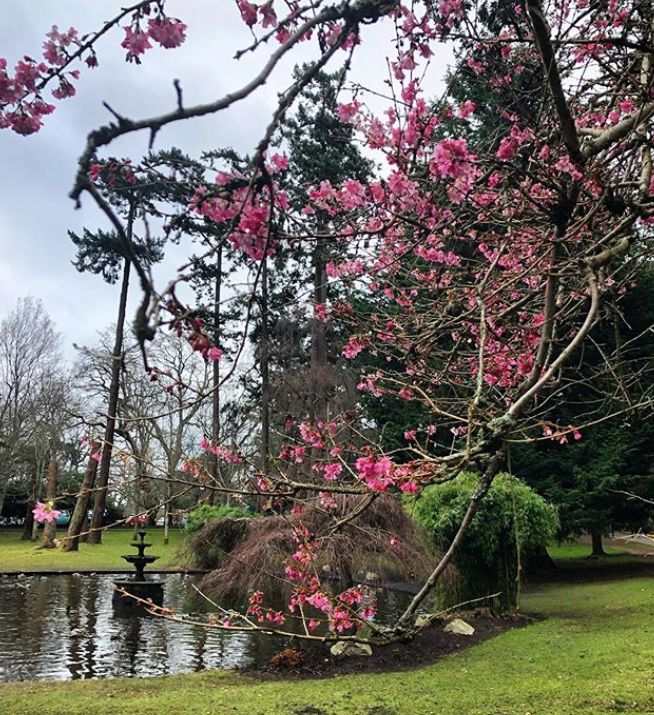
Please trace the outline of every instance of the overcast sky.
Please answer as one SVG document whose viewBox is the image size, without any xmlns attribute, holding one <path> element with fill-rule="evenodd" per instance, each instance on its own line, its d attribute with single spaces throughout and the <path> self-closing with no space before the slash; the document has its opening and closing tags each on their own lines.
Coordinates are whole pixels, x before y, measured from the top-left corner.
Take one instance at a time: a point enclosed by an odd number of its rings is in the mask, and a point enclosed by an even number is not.
<svg viewBox="0 0 654 715">
<path fill-rule="evenodd" d="M 142 66 L 125 63 L 121 31 L 114 31 L 98 46 L 99 68 L 82 72 L 76 97 L 60 102 L 39 133 L 25 138 L 6 130 L 0 131 L 0 318 L 8 314 L 19 297 L 30 295 L 41 299 L 63 335 L 65 346 L 94 342 L 96 332 L 113 323 L 118 287 L 106 285 L 99 276 L 78 273 L 70 263 L 75 253 L 66 231 L 107 226 L 87 198 L 81 211 L 67 198 L 86 133 L 110 119 L 101 102 L 105 100 L 126 117 L 139 118 L 170 110 L 175 104 L 173 78 L 181 81 L 186 105 L 213 100 L 236 88 L 252 77 L 266 59 L 265 55 L 247 56 L 238 63 L 232 59 L 236 50 L 248 45 L 250 38 L 231 0 L 168 0 L 167 13 L 181 18 L 188 26 L 187 41 L 177 50 L 152 49 L 144 56 Z M 305 44 L 256 95 L 215 116 L 178 123 L 159 132 L 156 149 L 176 145 L 193 156 L 210 147 L 231 146 L 247 154 L 261 136 L 275 106 L 277 93 L 285 87 L 294 63 L 311 59 L 316 47 Z M 0 57 L 5 57 L 10 67 L 24 54 L 39 58 L 45 34 L 54 23 L 64 30 L 73 24 L 81 33 L 96 29 L 126 3 L 112 0 L 0 0 L 3 20 L 0 26 Z M 356 57 L 351 78 L 377 88 L 384 79 L 390 32 L 388 28 L 370 28 Z M 109 155 L 140 157 L 147 149 L 147 135 L 143 133 L 110 145 Z M 183 249 L 172 250 L 157 271 L 160 279 L 170 278 L 184 255 Z M 448 56 L 446 52 L 434 65 L 433 95 L 443 88 L 436 78 L 443 75 Z M 131 314 L 139 294 L 133 290 Z"/>
</svg>

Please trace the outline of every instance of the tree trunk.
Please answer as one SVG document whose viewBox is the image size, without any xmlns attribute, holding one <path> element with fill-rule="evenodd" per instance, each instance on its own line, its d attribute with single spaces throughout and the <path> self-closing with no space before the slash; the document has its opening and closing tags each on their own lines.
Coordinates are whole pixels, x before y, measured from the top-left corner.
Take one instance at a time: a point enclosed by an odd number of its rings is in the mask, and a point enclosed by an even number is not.
<svg viewBox="0 0 654 715">
<path fill-rule="evenodd" d="M 591 532 L 592 550 L 591 557 L 601 557 L 606 555 L 603 546 L 602 532 L 598 530 Z"/>
<path fill-rule="evenodd" d="M 170 520 L 169 505 L 168 501 L 167 501 L 164 508 L 164 530 L 163 541 L 164 545 L 169 545 L 169 524 Z"/>
<path fill-rule="evenodd" d="M 64 544 L 63 550 L 68 552 L 79 550 L 80 535 L 84 528 L 87 518 L 88 507 L 92 490 L 97 473 L 98 463 L 95 459 L 89 457 L 83 480 L 67 532 L 67 537 Z"/>
<path fill-rule="evenodd" d="M 34 529 L 34 514 L 32 514 L 32 510 L 36 506 L 36 502 L 32 499 L 29 499 L 25 508 L 25 520 L 23 524 L 23 532 L 21 535 L 21 541 L 32 541 L 32 532 Z"/>
<path fill-rule="evenodd" d="M 86 517 L 83 522 L 82 530 L 79 537 L 79 543 L 87 543 L 88 541 L 90 525 L 90 519 L 87 512 Z"/>
<path fill-rule="evenodd" d="M 57 485 L 58 467 L 57 462 L 53 460 L 49 464 L 46 491 L 46 501 L 52 501 L 56 498 L 57 492 Z M 54 520 L 45 524 L 41 546 L 41 548 L 50 549 L 55 547 L 56 524 Z"/>
<path fill-rule="evenodd" d="M 531 553 L 525 564 L 525 571 L 528 576 L 531 575 L 543 572 L 549 572 L 558 568 L 545 547 L 541 547 L 536 551 Z"/>
<path fill-rule="evenodd" d="M 310 397 L 313 401 L 312 411 L 317 419 L 325 420 L 327 416 L 327 385 L 326 376 L 327 352 L 325 322 L 315 314 L 312 322 L 311 337 L 310 371 L 312 388 Z M 313 261 L 314 265 L 314 304 L 325 306 L 327 299 L 327 280 L 324 239 L 318 238 L 315 245 Z"/>
<path fill-rule="evenodd" d="M 221 424 L 220 419 L 220 360 L 214 360 L 212 366 L 212 443 L 217 446 L 220 441 Z M 221 336 L 221 308 L 222 270 L 222 242 L 218 248 L 216 269 L 213 318 L 213 333 L 212 337 L 214 345 L 218 346 Z M 222 476 L 220 472 L 218 455 L 211 454 L 210 472 L 214 485 L 222 484 Z M 217 492 L 210 490 L 207 499 L 207 504 L 214 504 Z"/>
<path fill-rule="evenodd" d="M 261 382 L 261 468 L 264 475 L 269 474 L 270 434 L 270 391 L 269 368 L 270 351 L 268 327 L 268 274 L 267 257 L 264 255 L 261 274 L 261 339 L 260 360 Z"/>
<path fill-rule="evenodd" d="M 106 504 L 110 469 L 116 422 L 119 391 L 120 373 L 122 364 L 123 338 L 129 280 L 130 266 L 129 260 L 125 259 L 114 346 L 112 354 L 112 363 L 108 402 L 108 413 L 97 483 L 90 525 L 88 543 L 101 543 L 101 530 Z M 131 220 L 128 229 L 131 238 Z"/>
<path fill-rule="evenodd" d="M 36 505 L 36 501 L 37 479 L 36 470 L 34 470 L 28 488 L 28 500 L 27 500 L 25 516 L 23 532 L 20 540 L 32 540 L 33 536 L 34 520 L 33 510 Z"/>
</svg>

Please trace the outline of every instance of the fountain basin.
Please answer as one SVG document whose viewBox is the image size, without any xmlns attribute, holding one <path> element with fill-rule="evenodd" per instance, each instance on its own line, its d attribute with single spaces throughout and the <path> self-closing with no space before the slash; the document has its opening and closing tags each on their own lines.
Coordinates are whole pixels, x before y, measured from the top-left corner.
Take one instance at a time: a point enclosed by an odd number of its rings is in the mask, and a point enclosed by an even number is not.
<svg viewBox="0 0 654 715">
<path fill-rule="evenodd" d="M 144 610 L 147 606 L 134 598 L 146 601 L 150 601 L 154 605 L 160 606 L 163 605 L 164 593 L 164 586 L 160 581 L 150 580 L 127 579 L 123 580 L 114 581 L 115 588 L 113 593 L 112 602 L 113 606 L 123 609 L 130 610 Z"/>
<path fill-rule="evenodd" d="M 146 556 L 128 555 L 124 555 L 120 558 L 122 558 L 126 561 L 131 564 L 141 563 L 148 564 L 152 563 L 161 557 L 155 556 Z"/>
</svg>

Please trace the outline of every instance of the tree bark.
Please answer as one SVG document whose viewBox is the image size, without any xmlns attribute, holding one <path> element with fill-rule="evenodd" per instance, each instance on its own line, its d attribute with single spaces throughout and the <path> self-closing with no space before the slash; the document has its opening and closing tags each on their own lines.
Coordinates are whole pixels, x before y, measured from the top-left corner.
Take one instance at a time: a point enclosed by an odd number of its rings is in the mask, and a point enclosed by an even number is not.
<svg viewBox="0 0 654 715">
<path fill-rule="evenodd" d="M 164 528 L 163 541 L 164 545 L 169 545 L 169 522 L 170 518 L 169 513 L 168 504 L 166 504 L 164 514 Z"/>
<path fill-rule="evenodd" d="M 326 333 L 325 322 L 315 315 L 312 322 L 311 339 L 310 370 L 311 377 L 313 406 L 312 410 L 316 418 L 325 420 L 327 416 L 326 372 L 327 358 Z M 320 304 L 325 306 L 327 299 L 327 281 L 324 239 L 318 238 L 315 245 L 313 261 L 314 265 L 314 304 Z"/>
<path fill-rule="evenodd" d="M 28 498 L 26 506 L 24 525 L 21 540 L 32 540 L 33 536 L 34 520 L 33 510 L 36 504 L 37 479 L 36 468 L 30 478 L 30 482 L 28 490 Z"/>
<path fill-rule="evenodd" d="M 220 419 L 220 360 L 214 360 L 212 366 L 212 443 L 216 446 L 220 441 L 221 424 Z M 212 337 L 214 345 L 218 346 L 221 336 L 221 300 L 222 278 L 222 242 L 218 249 L 216 267 L 213 319 L 213 333 Z M 222 483 L 219 465 L 218 455 L 211 454 L 210 472 L 214 485 Z M 217 492 L 210 490 L 206 502 L 211 505 L 214 503 Z"/>
<path fill-rule="evenodd" d="M 49 463 L 48 470 L 48 474 L 46 490 L 46 501 L 52 501 L 56 498 L 57 492 L 57 487 L 58 467 L 57 462 L 53 460 Z M 56 523 L 54 520 L 45 524 L 41 545 L 41 548 L 50 549 L 55 548 Z"/>
<path fill-rule="evenodd" d="M 264 475 L 269 474 L 270 434 L 270 388 L 269 367 L 270 351 L 268 325 L 268 272 L 267 259 L 265 255 L 262 260 L 261 282 L 262 286 L 261 299 L 261 341 L 260 358 L 261 384 L 261 468 Z"/>
<path fill-rule="evenodd" d="M 592 546 L 592 550 L 591 557 L 599 557 L 606 556 L 603 546 L 602 531 L 596 530 L 591 533 Z"/>
<path fill-rule="evenodd" d="M 76 502 L 67 533 L 67 537 L 64 544 L 63 550 L 68 552 L 79 550 L 80 535 L 86 522 L 88 509 L 91 493 L 97 473 L 98 463 L 95 459 L 89 457 L 82 484 Z"/>
<path fill-rule="evenodd" d="M 0 489 L 0 517 L 2 514 L 3 508 L 4 506 L 4 502 L 7 488 L 4 484 Z"/>
<path fill-rule="evenodd" d="M 112 362 L 108 401 L 108 412 L 95 495 L 88 539 L 88 543 L 101 544 L 101 531 L 106 504 L 110 469 L 116 422 L 123 348 L 123 339 L 130 269 L 130 261 L 125 259 L 114 346 L 112 354 Z M 131 235 L 131 223 L 128 230 Z"/>
</svg>

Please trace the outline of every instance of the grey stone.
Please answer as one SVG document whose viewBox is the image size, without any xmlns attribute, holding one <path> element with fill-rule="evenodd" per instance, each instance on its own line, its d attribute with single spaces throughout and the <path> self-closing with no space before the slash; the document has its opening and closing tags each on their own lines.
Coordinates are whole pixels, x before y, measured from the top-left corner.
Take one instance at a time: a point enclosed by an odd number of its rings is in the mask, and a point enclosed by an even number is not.
<svg viewBox="0 0 654 715">
<path fill-rule="evenodd" d="M 461 619 L 457 618 L 448 623 L 444 628 L 444 632 L 456 634 L 469 636 L 473 635 L 475 631 L 474 627 L 473 627 Z"/>
<path fill-rule="evenodd" d="M 335 656 L 349 657 L 372 656 L 372 650 L 371 646 L 367 644 L 343 641 L 339 641 L 330 647 L 330 653 Z"/>
</svg>

